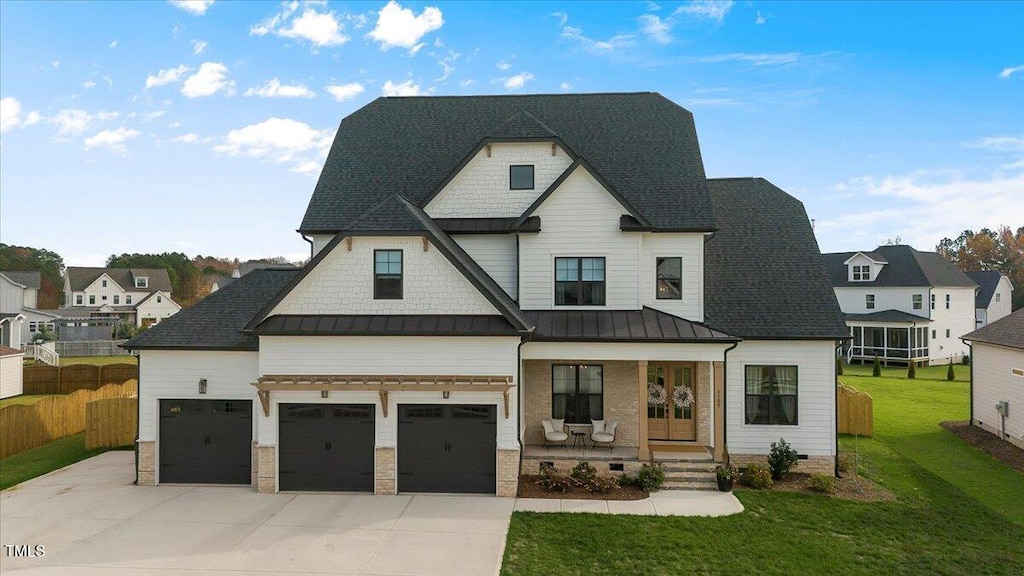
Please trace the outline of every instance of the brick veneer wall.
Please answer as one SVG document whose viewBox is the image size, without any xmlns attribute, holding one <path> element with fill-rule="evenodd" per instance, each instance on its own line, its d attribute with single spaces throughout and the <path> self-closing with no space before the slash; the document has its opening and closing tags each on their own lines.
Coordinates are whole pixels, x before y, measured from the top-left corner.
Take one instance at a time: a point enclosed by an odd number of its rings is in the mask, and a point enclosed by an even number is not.
<svg viewBox="0 0 1024 576">
<path fill-rule="evenodd" d="M 696 369 L 696 442 L 707 447 L 712 444 L 711 423 L 712 390 L 711 383 L 711 362 L 696 362 Z"/>
<path fill-rule="evenodd" d="M 497 496 L 504 497 L 515 497 L 517 492 L 519 473 L 519 450 L 505 450 L 499 449 L 497 452 Z"/>
<path fill-rule="evenodd" d="M 550 457 L 531 457 L 523 459 L 522 466 L 522 474 L 534 475 L 538 474 L 541 462 L 551 462 L 559 472 L 569 473 L 581 460 L 573 458 L 564 457 L 564 452 L 559 448 L 552 448 Z M 601 474 L 605 473 L 618 476 L 624 473 L 635 474 L 641 469 L 645 462 L 637 460 L 607 461 L 590 459 L 589 463 Z M 609 464 L 623 464 L 623 471 L 611 471 Z"/>
<path fill-rule="evenodd" d="M 834 474 L 835 461 L 833 456 L 810 456 L 805 460 L 799 460 L 797 465 L 794 471 L 803 473 Z M 730 465 L 738 468 L 742 468 L 752 464 L 768 465 L 768 459 L 767 455 L 752 454 L 729 454 Z"/>
<path fill-rule="evenodd" d="M 259 445 L 257 449 L 257 491 L 260 493 L 274 493 L 277 491 L 276 478 L 276 446 Z"/>
<path fill-rule="evenodd" d="M 138 484 L 141 486 L 152 486 L 156 485 L 156 481 L 155 466 L 156 462 L 155 449 L 155 442 L 151 441 L 138 441 Z"/>
<path fill-rule="evenodd" d="M 397 493 L 396 476 L 396 452 L 394 447 L 377 447 L 374 453 L 375 464 L 374 481 L 374 493 L 377 495 L 392 495 Z"/>
</svg>

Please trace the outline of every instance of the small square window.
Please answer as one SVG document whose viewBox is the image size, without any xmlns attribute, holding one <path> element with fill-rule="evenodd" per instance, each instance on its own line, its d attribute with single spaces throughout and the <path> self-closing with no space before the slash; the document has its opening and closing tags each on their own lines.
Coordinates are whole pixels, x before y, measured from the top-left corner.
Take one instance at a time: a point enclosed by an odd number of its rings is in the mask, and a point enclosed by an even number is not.
<svg viewBox="0 0 1024 576">
<path fill-rule="evenodd" d="M 102 295 L 101 299 L 105 302 L 108 298 L 107 295 Z"/>
<path fill-rule="evenodd" d="M 515 190 L 531 190 L 535 188 L 534 179 L 534 165 L 512 165 L 510 168 L 510 189 Z"/>
<path fill-rule="evenodd" d="M 162 301 L 162 297 L 158 295 L 156 298 L 157 303 L 161 303 Z"/>
<path fill-rule="evenodd" d="M 148 288 L 148 277 L 136 277 L 135 280 L 135 288 Z"/>
<path fill-rule="evenodd" d="M 403 266 L 401 250 L 374 250 L 374 299 L 403 299 Z"/>
</svg>

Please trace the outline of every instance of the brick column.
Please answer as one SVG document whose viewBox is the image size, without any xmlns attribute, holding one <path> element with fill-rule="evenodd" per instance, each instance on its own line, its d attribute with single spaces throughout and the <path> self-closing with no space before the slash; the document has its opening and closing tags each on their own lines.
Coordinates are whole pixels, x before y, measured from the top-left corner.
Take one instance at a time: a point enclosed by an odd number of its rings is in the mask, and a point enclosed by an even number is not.
<svg viewBox="0 0 1024 576">
<path fill-rule="evenodd" d="M 501 497 L 515 497 L 517 494 L 519 474 L 520 454 L 519 450 L 509 450 L 499 449 L 497 452 L 497 495 Z"/>
<path fill-rule="evenodd" d="M 260 493 L 277 493 L 276 476 L 276 446 L 259 445 L 257 449 L 257 491 Z"/>
<path fill-rule="evenodd" d="M 640 460 L 648 460 L 650 457 L 648 441 L 647 400 L 648 395 L 647 388 L 647 378 L 648 360 L 640 360 L 638 363 L 638 400 L 637 411 L 639 436 L 638 456 Z"/>
<path fill-rule="evenodd" d="M 396 455 L 394 447 L 379 447 L 375 449 L 375 462 L 374 493 L 377 495 L 392 495 L 397 493 L 396 476 Z"/>
<path fill-rule="evenodd" d="M 151 441 L 138 441 L 138 485 L 143 486 L 155 486 L 156 482 L 155 463 L 156 465 L 155 448 L 155 442 Z"/>
</svg>

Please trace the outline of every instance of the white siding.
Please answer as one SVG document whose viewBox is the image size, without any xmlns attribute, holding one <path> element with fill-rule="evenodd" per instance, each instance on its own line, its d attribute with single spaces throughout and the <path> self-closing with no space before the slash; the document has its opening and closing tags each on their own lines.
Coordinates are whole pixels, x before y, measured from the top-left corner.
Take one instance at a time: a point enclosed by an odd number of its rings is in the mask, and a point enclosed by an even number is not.
<svg viewBox="0 0 1024 576">
<path fill-rule="evenodd" d="M 983 325 L 994 322 L 1010 314 L 1012 310 L 1012 285 L 1008 278 L 1002 277 L 999 282 L 990 302 L 988 307 L 985 311 L 984 318 L 985 321 Z"/>
<path fill-rule="evenodd" d="M 928 327 L 935 331 L 935 337 L 929 339 L 930 364 L 939 364 L 948 363 L 951 358 L 956 362 L 969 352 L 968 346 L 959 338 L 975 329 L 975 288 L 954 288 L 936 287 L 931 290 L 935 297 L 935 309 L 931 311 L 932 322 Z M 945 297 L 950 294 L 950 309 L 945 309 Z M 949 338 L 945 335 L 949 329 Z"/>
<path fill-rule="evenodd" d="M 398 237 L 354 237 L 351 252 L 346 249 L 346 242 L 339 243 L 275 308 L 271 314 L 499 314 L 493 306 L 432 243 L 424 253 L 421 237 Z M 403 298 L 394 300 L 374 300 L 373 295 L 374 249 L 401 249 L 403 253 Z"/>
<path fill-rule="evenodd" d="M 639 261 L 641 255 L 639 234 L 623 234 L 619 228 L 619 218 L 627 211 L 581 166 L 539 207 L 535 214 L 541 217 L 542 232 L 535 234 L 520 234 L 520 304 L 523 309 L 554 309 L 554 261 L 556 256 L 606 257 L 606 305 L 597 309 L 639 309 L 638 287 Z M 563 308 L 580 309 L 595 308 L 574 306 Z"/>
<path fill-rule="evenodd" d="M 646 233 L 642 235 L 642 253 L 639 282 L 641 304 L 653 308 L 694 321 L 702 322 L 704 317 L 703 310 L 703 281 L 704 277 L 703 254 L 704 234 Z M 658 300 L 656 293 L 656 263 L 658 257 L 682 257 L 682 300 Z"/>
<path fill-rule="evenodd" d="M 23 371 L 22 369 L 24 354 L 13 354 L 0 357 L 0 398 L 6 398 L 23 394 Z"/>
<path fill-rule="evenodd" d="M 811 456 L 833 455 L 835 446 L 835 344 L 831 341 L 744 341 L 727 356 L 727 440 L 729 452 L 740 454 L 768 454 L 771 443 L 783 438 L 799 453 Z M 745 425 L 745 369 L 746 365 L 796 365 L 798 369 L 798 426 L 762 425 Z"/>
<path fill-rule="evenodd" d="M 140 369 L 139 400 L 140 404 L 139 441 L 154 441 L 158 439 L 159 399 L 229 399 L 254 401 L 253 413 L 259 412 L 259 404 L 256 398 L 255 388 L 250 384 L 257 380 L 258 352 L 195 351 L 142 350 L 140 354 Z M 203 395 L 198 394 L 198 382 L 204 377 L 207 381 L 207 393 Z M 254 426 L 258 418 L 254 418 Z"/>
<path fill-rule="evenodd" d="M 23 293 L 24 289 L 10 281 L 5 277 L 0 277 L 0 312 L 19 312 L 23 306 L 24 298 Z"/>
<path fill-rule="evenodd" d="M 332 234 L 316 234 L 307 236 L 312 240 L 313 246 L 312 252 L 314 257 L 336 236 Z"/>
<path fill-rule="evenodd" d="M 517 351 L 519 339 L 515 337 L 260 337 L 259 374 L 442 375 L 485 375 L 517 377 Z M 510 392 L 510 418 L 505 419 L 501 393 L 453 392 L 449 399 L 443 399 L 441 392 L 395 392 L 388 395 L 389 411 L 386 419 L 380 408 L 378 395 L 373 392 L 332 392 L 327 400 L 321 399 L 318 392 L 271 393 L 273 408 L 269 418 L 260 413 L 259 440 L 261 445 L 277 445 L 277 404 L 287 402 L 370 403 L 377 405 L 376 447 L 394 447 L 397 439 L 397 405 L 404 403 L 435 403 L 494 404 L 498 406 L 498 448 L 517 449 L 515 391 Z"/>
<path fill-rule="evenodd" d="M 986 344 L 978 342 L 973 345 L 973 398 L 974 412 L 972 417 L 988 428 L 997 431 L 1001 429 L 1001 418 L 994 405 L 1000 401 L 1009 401 L 1009 415 L 1006 419 L 1006 432 L 1009 436 L 1024 441 L 1024 377 L 1013 375 L 1011 369 L 1024 370 L 1024 350 Z"/>
<path fill-rule="evenodd" d="M 453 239 L 487 272 L 510 297 L 517 299 L 518 278 L 517 273 L 517 257 L 516 236 L 511 234 L 499 235 L 484 235 L 470 234 L 468 235 L 452 235 Z"/>
<path fill-rule="evenodd" d="M 519 217 L 572 162 L 564 150 L 556 146 L 555 156 L 551 152 L 551 143 L 535 143 L 498 143 L 490 145 L 491 153 L 488 158 L 486 148 L 481 150 L 441 191 L 426 207 L 425 212 L 433 218 L 500 217 Z M 534 190 L 510 190 L 510 165 L 535 165 Z"/>
<path fill-rule="evenodd" d="M 847 265 L 848 277 L 848 281 L 853 282 L 862 282 L 853 279 L 853 266 L 864 266 L 866 265 L 871 267 L 870 276 L 871 280 L 875 279 L 886 264 L 882 263 L 877 263 L 861 253 L 853 257 L 849 260 Z"/>
<path fill-rule="evenodd" d="M 856 287 L 839 287 L 835 288 L 836 297 L 843 312 L 849 314 L 863 314 L 888 310 L 897 310 L 924 317 L 929 317 L 929 287 L 925 286 L 917 287 L 884 287 L 858 286 Z M 870 294 L 875 296 L 875 309 L 867 309 L 865 296 Z M 913 308 L 913 295 L 921 295 L 922 306 L 919 310 Z"/>
<path fill-rule="evenodd" d="M 163 319 L 171 316 L 181 310 L 181 307 L 170 298 L 166 293 L 161 292 L 153 296 L 137 308 L 136 320 L 137 326 L 141 326 L 144 319 L 152 318 L 157 322 Z"/>
</svg>

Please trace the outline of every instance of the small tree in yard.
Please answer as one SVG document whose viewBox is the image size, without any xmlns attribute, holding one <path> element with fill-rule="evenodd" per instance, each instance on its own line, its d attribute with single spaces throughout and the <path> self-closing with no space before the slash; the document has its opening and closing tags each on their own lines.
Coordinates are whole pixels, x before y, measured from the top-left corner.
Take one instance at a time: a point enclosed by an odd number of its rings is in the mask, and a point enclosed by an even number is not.
<svg viewBox="0 0 1024 576">
<path fill-rule="evenodd" d="M 955 381 L 955 375 L 952 357 L 950 360 L 947 371 L 946 377 L 947 381 Z"/>
<path fill-rule="evenodd" d="M 876 355 L 874 358 L 872 373 L 872 376 L 876 377 L 880 377 L 882 373 L 881 368 L 881 364 L 879 359 Z"/>
<path fill-rule="evenodd" d="M 916 362 L 910 361 L 907 376 L 908 379 L 916 379 Z"/>
</svg>

